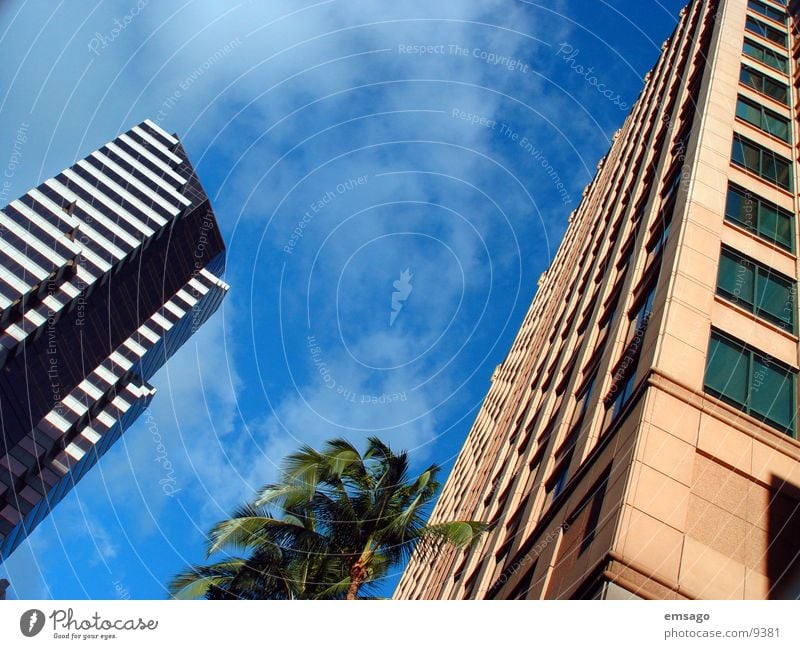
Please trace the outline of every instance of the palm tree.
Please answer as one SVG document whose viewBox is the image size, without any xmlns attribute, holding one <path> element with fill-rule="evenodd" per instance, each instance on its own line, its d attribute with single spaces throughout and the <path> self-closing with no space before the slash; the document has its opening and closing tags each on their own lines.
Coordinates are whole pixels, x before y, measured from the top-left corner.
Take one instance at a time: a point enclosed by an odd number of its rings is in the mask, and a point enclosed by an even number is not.
<svg viewBox="0 0 800 649">
<path fill-rule="evenodd" d="M 209 535 L 208 556 L 230 547 L 242 552 L 245 556 L 229 556 L 215 564 L 189 568 L 175 577 L 169 587 L 172 597 L 190 598 L 293 599 L 358 599 L 376 581 L 409 557 L 416 545 L 424 552 L 435 551 L 445 542 L 461 548 L 476 541 L 489 526 L 483 522 L 465 521 L 426 524 L 429 505 L 439 488 L 439 467 L 433 464 L 415 478 L 409 479 L 407 452 L 396 454 L 378 438 L 370 437 L 363 457 L 348 441 L 338 439 L 327 442 L 320 452 L 307 445 L 285 459 L 279 483 L 265 485 L 253 503 L 239 509 L 231 518 L 216 525 Z"/>
</svg>

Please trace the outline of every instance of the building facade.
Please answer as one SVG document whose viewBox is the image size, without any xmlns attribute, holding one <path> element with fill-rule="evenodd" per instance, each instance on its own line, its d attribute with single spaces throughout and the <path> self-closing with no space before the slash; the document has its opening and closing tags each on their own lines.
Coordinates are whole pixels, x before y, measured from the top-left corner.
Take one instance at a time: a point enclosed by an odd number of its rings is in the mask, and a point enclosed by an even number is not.
<svg viewBox="0 0 800 649">
<path fill-rule="evenodd" d="M 147 381 L 219 306 L 229 287 L 220 278 L 225 266 L 225 249 L 210 203 L 179 141 L 148 119 L 7 205 L 0 213 L 0 422 L 0 561 L 6 558 L 145 409 L 156 392 Z"/>
<path fill-rule="evenodd" d="M 396 591 L 395 598 L 552 599 L 744 599 L 800 597 L 800 446 L 796 419 L 798 357 L 797 294 L 798 98 L 798 4 L 771 0 L 694 0 L 684 9 L 639 98 L 570 219 L 564 239 L 538 290 L 509 354 L 495 372 L 489 392 L 433 512 L 432 521 L 471 519 L 493 521 L 495 527 L 472 549 L 414 553 Z"/>
</svg>

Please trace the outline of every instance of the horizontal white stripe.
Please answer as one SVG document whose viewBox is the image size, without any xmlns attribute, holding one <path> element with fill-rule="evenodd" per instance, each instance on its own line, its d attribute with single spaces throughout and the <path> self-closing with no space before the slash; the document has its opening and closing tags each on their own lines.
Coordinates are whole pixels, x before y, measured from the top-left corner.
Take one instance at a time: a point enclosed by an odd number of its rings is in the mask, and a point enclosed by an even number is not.
<svg viewBox="0 0 800 649">
<path fill-rule="evenodd" d="M 83 258 L 94 266 L 98 268 L 101 273 L 105 273 L 113 266 L 93 251 L 85 246 L 81 254 Z M 78 263 L 78 277 L 82 279 L 87 283 L 92 283 L 97 279 L 82 265 Z M 91 280 L 81 277 L 81 271 L 83 271 Z"/>
<path fill-rule="evenodd" d="M 191 201 L 181 194 L 176 191 L 175 187 L 166 182 L 139 161 L 135 159 L 114 143 L 110 142 L 106 146 L 117 155 L 135 168 L 140 173 L 166 191 L 177 200 L 187 206 L 191 205 Z"/>
<path fill-rule="evenodd" d="M 110 414 L 105 411 L 101 411 L 96 418 L 110 428 L 114 426 L 117 420 L 110 415 Z"/>
<path fill-rule="evenodd" d="M 23 281 L 4 267 L 0 266 L 0 278 L 12 287 L 17 290 L 20 294 L 25 295 L 34 288 L 30 285 Z"/>
<path fill-rule="evenodd" d="M 67 212 L 54 202 L 36 189 L 32 189 L 27 194 L 34 199 L 60 220 L 64 222 L 69 229 L 76 227 L 79 221 L 75 216 L 71 216 Z M 75 202 L 79 197 L 64 187 L 65 192 L 61 195 L 71 202 Z"/>
<path fill-rule="evenodd" d="M 146 353 L 146 349 L 140 345 L 136 341 L 129 339 L 122 344 L 129 349 L 139 358 L 140 358 Z"/>
<path fill-rule="evenodd" d="M 178 144 L 178 140 L 171 135 L 165 131 L 158 125 L 149 119 L 145 119 L 144 122 L 146 124 L 153 130 L 157 132 L 169 142 L 174 145 Z"/>
<path fill-rule="evenodd" d="M 124 258 L 127 256 L 127 252 L 118 247 L 91 226 L 85 223 L 81 223 L 80 231 L 87 235 L 91 242 L 97 244 L 110 253 L 114 257 L 119 260 Z"/>
<path fill-rule="evenodd" d="M 157 343 L 160 337 L 148 327 L 146 325 L 142 325 L 137 331 L 138 331 L 153 344 Z"/>
<path fill-rule="evenodd" d="M 4 240 L 0 240 L 0 249 L 29 272 L 35 276 L 40 283 L 44 279 L 49 276 L 49 272 L 42 268 L 41 266 L 11 244 L 11 243 Z"/>
<path fill-rule="evenodd" d="M 188 285 L 193 287 L 196 291 L 202 295 L 205 295 L 210 289 L 210 287 L 200 282 L 196 278 L 192 278 L 188 283 Z"/>
<path fill-rule="evenodd" d="M 105 194 L 101 192 L 69 168 L 62 173 L 71 181 L 89 193 L 107 208 L 141 232 L 145 233 L 150 232 L 154 231 L 137 217 L 133 215 L 114 200 Z M 87 210 L 87 205 L 84 201 L 80 206 L 93 216 L 97 211 L 89 205 Z M 57 181 L 52 178 L 48 183 L 53 189 L 57 191 L 57 187 L 65 187 Z M 165 219 L 160 219 L 165 223 Z"/>
<path fill-rule="evenodd" d="M 134 248 L 140 240 L 130 234 L 115 222 L 83 200 L 79 198 L 77 205 L 90 216 L 101 223 Z M 141 223 L 141 221 L 131 216 L 126 217 L 123 213 L 118 216 L 128 222 L 141 232 L 148 235 L 153 233 L 154 231 Z M 52 180 L 51 188 L 60 194 L 62 190 L 69 191 L 65 186 L 55 180 Z M 84 189 L 87 191 L 92 187 L 76 174 L 74 175 L 79 181 L 83 181 L 85 185 Z M 76 217 L 77 224 L 84 222 Z M 98 194 L 94 190 L 93 195 Z"/>
<path fill-rule="evenodd" d="M 24 241 L 42 255 L 50 260 L 60 268 L 66 265 L 67 259 L 63 257 L 52 248 L 46 245 L 32 233 L 19 225 L 4 212 L 0 211 L 0 223 L 15 235 Z M 11 205 L 17 209 L 27 218 L 57 240 L 73 253 L 77 254 L 81 249 L 59 231 L 30 210 L 24 204 L 14 201 Z"/>
<path fill-rule="evenodd" d="M 46 232 L 60 243 L 73 252 L 78 252 L 78 245 L 70 241 L 66 234 L 51 224 L 40 215 L 19 200 L 15 200 L 10 205 L 21 213 L 41 229 Z M 28 234 L 29 238 L 36 239 L 34 235 Z M 43 246 L 45 250 L 49 250 L 48 246 Z M 24 240 L 29 240 L 23 237 Z"/>
<path fill-rule="evenodd" d="M 134 126 L 131 130 L 148 143 L 171 160 L 177 165 L 182 164 L 182 159 L 175 155 L 145 131 L 137 126 Z"/>
<path fill-rule="evenodd" d="M 104 392 L 96 386 L 87 378 L 82 381 L 77 387 L 81 389 L 89 395 L 92 399 L 97 400 L 103 396 Z"/>
<path fill-rule="evenodd" d="M 45 417 L 45 419 L 62 432 L 64 432 L 69 429 L 70 423 L 55 411 L 51 410 Z"/>
<path fill-rule="evenodd" d="M 68 407 L 80 417 L 88 411 L 86 404 L 80 401 L 71 395 L 68 395 L 62 399 L 62 403 Z"/>
<path fill-rule="evenodd" d="M 171 301 L 164 304 L 164 308 L 174 314 L 179 318 L 182 318 L 186 312 L 175 305 Z"/>
<path fill-rule="evenodd" d="M 162 316 L 156 312 L 151 318 L 152 321 L 157 324 L 165 331 L 167 331 L 173 327 L 172 323 Z"/>
<path fill-rule="evenodd" d="M 134 196 L 117 183 L 95 167 L 84 160 L 80 160 L 77 164 L 79 166 L 106 186 L 135 206 L 141 212 L 157 222 L 166 223 L 165 219 Z M 96 188 L 94 193 L 97 193 L 100 188 Z M 110 196 L 108 200 L 112 200 Z"/>
<path fill-rule="evenodd" d="M 117 139 L 124 142 L 136 151 L 140 155 L 159 168 L 181 185 L 184 185 L 189 181 L 177 173 L 167 164 L 159 158 L 155 156 L 143 146 L 126 134 L 122 134 Z"/>
<path fill-rule="evenodd" d="M 85 451 L 73 442 L 71 442 L 65 449 L 65 453 L 72 457 L 76 460 L 80 461 L 85 454 Z"/>
<path fill-rule="evenodd" d="M 100 152 L 93 152 L 91 155 L 127 181 L 128 183 L 142 192 L 174 216 L 180 213 L 182 209 L 171 203 L 170 203 L 117 164 L 112 160 Z"/>
<path fill-rule="evenodd" d="M 35 328 L 37 328 L 46 322 L 47 318 L 43 316 L 35 310 L 29 310 L 24 314 L 24 319 L 31 323 Z"/>
<path fill-rule="evenodd" d="M 59 287 L 72 299 L 78 296 L 82 291 L 70 282 L 65 282 Z M 76 272 L 76 277 L 80 280 L 86 283 L 93 282 L 96 278 L 83 268 L 79 266 Z"/>
<path fill-rule="evenodd" d="M 87 427 L 81 431 L 81 435 L 95 446 L 100 439 L 101 439 L 101 435 L 100 435 L 91 428 Z"/>
<path fill-rule="evenodd" d="M 111 405 L 115 406 L 118 410 L 124 413 L 129 409 L 132 404 L 125 400 L 122 396 L 118 394 L 111 402 Z"/>
<path fill-rule="evenodd" d="M 41 302 L 52 311 L 57 312 L 59 311 L 66 305 L 60 301 L 53 295 L 48 294 Z"/>
<path fill-rule="evenodd" d="M 112 361 L 121 367 L 126 371 L 132 366 L 132 362 L 119 353 L 120 352 L 114 351 L 109 357 Z"/>
<path fill-rule="evenodd" d="M 103 379 L 110 384 L 115 384 L 119 378 L 117 376 L 100 364 L 94 371 Z"/>
<path fill-rule="evenodd" d="M 6 327 L 5 332 L 9 335 L 17 340 L 18 342 L 24 340 L 28 335 L 16 324 L 11 324 Z"/>
</svg>

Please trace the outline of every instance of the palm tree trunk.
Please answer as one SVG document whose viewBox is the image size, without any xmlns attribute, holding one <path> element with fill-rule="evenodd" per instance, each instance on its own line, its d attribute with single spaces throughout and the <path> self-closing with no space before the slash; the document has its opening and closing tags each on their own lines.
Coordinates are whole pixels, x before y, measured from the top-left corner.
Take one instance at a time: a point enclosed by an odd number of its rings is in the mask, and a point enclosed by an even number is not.
<svg viewBox="0 0 800 649">
<path fill-rule="evenodd" d="M 350 569 L 350 582 L 346 596 L 346 600 L 357 600 L 358 591 L 363 583 L 366 576 L 366 570 L 361 561 L 358 561 L 352 565 Z"/>
</svg>

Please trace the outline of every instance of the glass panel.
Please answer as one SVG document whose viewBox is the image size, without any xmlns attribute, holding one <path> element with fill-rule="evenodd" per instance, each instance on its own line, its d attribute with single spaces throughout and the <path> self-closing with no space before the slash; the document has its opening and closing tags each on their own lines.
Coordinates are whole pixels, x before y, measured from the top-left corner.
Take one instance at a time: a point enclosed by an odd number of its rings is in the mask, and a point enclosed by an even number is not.
<svg viewBox="0 0 800 649">
<path fill-rule="evenodd" d="M 761 416 L 789 430 L 794 428 L 793 396 L 794 388 L 794 376 L 755 354 L 753 360 L 753 371 L 751 384 L 750 409 L 752 414 Z"/>
<path fill-rule="evenodd" d="M 744 142 L 742 146 L 744 153 L 744 165 L 750 170 L 759 173 L 761 169 L 761 157 L 759 149 Z"/>
<path fill-rule="evenodd" d="M 717 285 L 718 289 L 725 297 L 747 309 L 752 310 L 754 294 L 755 278 L 754 266 L 748 261 L 736 257 L 728 251 L 723 250 L 720 259 Z"/>
<path fill-rule="evenodd" d="M 788 122 L 781 117 L 768 112 L 764 112 L 764 123 L 763 128 L 769 133 L 787 142 L 789 141 L 789 127 Z"/>
<path fill-rule="evenodd" d="M 741 99 L 737 100 L 736 116 L 760 128 L 762 125 L 761 115 L 762 115 L 760 108 L 752 104 Z"/>
<path fill-rule="evenodd" d="M 775 231 L 774 240 L 779 244 L 791 251 L 793 247 L 792 218 L 791 216 L 782 212 L 778 212 L 777 224 Z"/>
<path fill-rule="evenodd" d="M 774 8 L 755 0 L 749 0 L 748 5 L 750 9 L 775 21 L 780 22 L 785 24 L 786 20 L 785 14 Z"/>
<path fill-rule="evenodd" d="M 758 46 L 750 41 L 745 40 L 743 49 L 743 53 L 755 59 L 764 61 L 764 53 L 763 49 Z"/>
<path fill-rule="evenodd" d="M 766 38 L 771 41 L 786 47 L 787 44 L 786 39 L 786 35 L 781 31 L 768 26 L 766 28 Z"/>
<path fill-rule="evenodd" d="M 766 26 L 752 18 L 748 16 L 746 19 L 746 28 L 754 33 L 766 38 Z"/>
<path fill-rule="evenodd" d="M 765 238 L 787 249 L 792 250 L 792 225 L 791 216 L 787 214 L 768 203 L 761 203 L 759 212 L 758 223 L 759 234 Z"/>
<path fill-rule="evenodd" d="M 764 158 L 774 159 L 774 162 L 776 170 L 776 181 L 778 185 L 787 189 L 791 189 L 790 168 L 789 164 L 784 160 L 770 154 L 769 156 L 765 155 Z"/>
<path fill-rule="evenodd" d="M 760 166 L 760 154 L 759 150 L 747 144 L 740 137 L 734 137 L 732 156 L 733 160 L 751 171 L 758 173 Z"/>
<path fill-rule="evenodd" d="M 726 208 L 726 216 L 730 219 L 752 230 L 756 230 L 756 203 L 744 193 L 729 186 L 727 197 Z"/>
<path fill-rule="evenodd" d="M 753 70 L 743 66 L 740 73 L 740 81 L 744 84 L 753 88 L 760 92 L 763 90 L 763 78 Z"/>
<path fill-rule="evenodd" d="M 784 73 L 788 72 L 788 60 L 774 53 L 770 52 L 765 52 L 763 58 L 764 63 Z"/>
<path fill-rule="evenodd" d="M 731 342 L 712 334 L 709 350 L 705 380 L 706 386 L 717 394 L 727 398 L 742 406 L 746 403 L 748 383 L 748 354 L 740 347 L 735 345 Z"/>
<path fill-rule="evenodd" d="M 757 284 L 758 292 L 756 303 L 759 309 L 772 320 L 777 322 L 789 330 L 793 329 L 795 302 L 794 295 L 795 291 L 791 283 L 779 277 L 765 269 L 759 269 Z"/>
<path fill-rule="evenodd" d="M 788 98 L 787 87 L 764 76 L 763 81 L 763 93 L 781 103 L 788 105 Z"/>
<path fill-rule="evenodd" d="M 770 152 L 764 150 L 762 157 L 762 162 L 760 172 L 761 176 L 778 184 L 780 184 L 778 180 L 778 170 L 776 157 Z"/>
</svg>

